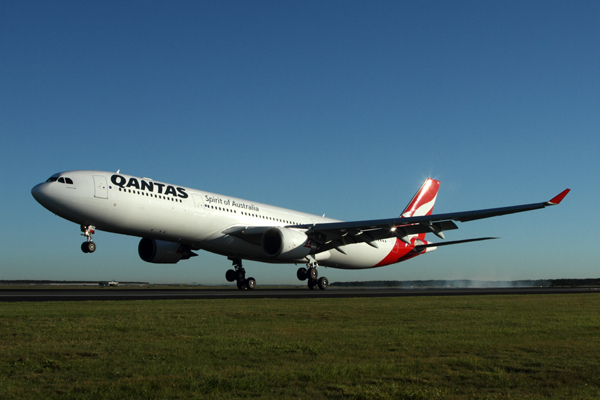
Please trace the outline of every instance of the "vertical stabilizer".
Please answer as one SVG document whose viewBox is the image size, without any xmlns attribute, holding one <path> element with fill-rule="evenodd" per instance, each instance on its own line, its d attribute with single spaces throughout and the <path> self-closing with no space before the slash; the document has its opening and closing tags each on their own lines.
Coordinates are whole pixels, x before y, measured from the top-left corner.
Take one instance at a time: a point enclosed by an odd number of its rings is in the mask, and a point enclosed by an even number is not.
<svg viewBox="0 0 600 400">
<path fill-rule="evenodd" d="M 423 184 L 404 210 L 400 216 L 401 218 L 431 215 L 433 210 L 440 184 L 440 181 L 429 178 Z"/>
<path fill-rule="evenodd" d="M 433 210 L 440 184 L 440 181 L 428 178 L 423 184 L 400 216 L 402 218 L 431 215 Z M 423 242 L 425 238 L 426 233 L 420 233 L 415 237 L 421 242 Z M 411 239 L 404 238 L 403 241 Z"/>
</svg>

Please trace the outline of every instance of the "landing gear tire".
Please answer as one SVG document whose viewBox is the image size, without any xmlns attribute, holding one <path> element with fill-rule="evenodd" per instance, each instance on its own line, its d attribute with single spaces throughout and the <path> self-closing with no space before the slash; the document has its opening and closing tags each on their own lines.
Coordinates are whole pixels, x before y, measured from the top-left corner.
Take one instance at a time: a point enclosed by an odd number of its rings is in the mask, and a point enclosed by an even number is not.
<svg viewBox="0 0 600 400">
<path fill-rule="evenodd" d="M 303 281 L 307 279 L 308 277 L 308 271 L 307 269 L 302 267 L 303 268 L 299 268 L 297 272 L 297 278 L 301 281 Z"/>
<path fill-rule="evenodd" d="M 240 281 L 244 281 L 245 279 L 245 270 L 241 269 L 237 269 L 239 270 L 235 271 L 236 277 L 235 279 L 239 282 Z"/>
<path fill-rule="evenodd" d="M 311 290 L 313 290 L 317 288 L 318 282 L 319 281 L 315 280 L 309 279 L 308 282 L 308 288 Z"/>
<path fill-rule="evenodd" d="M 238 289 L 242 290 L 246 289 L 246 281 L 244 280 L 240 281 L 237 281 L 237 285 Z"/>
<path fill-rule="evenodd" d="M 320 290 L 326 290 L 328 287 L 328 279 L 325 277 L 321 277 L 318 281 L 318 286 Z"/>
<path fill-rule="evenodd" d="M 318 272 L 316 268 L 312 267 L 307 270 L 308 277 L 310 280 L 314 280 L 316 281 L 318 277 Z"/>
<path fill-rule="evenodd" d="M 88 242 L 86 242 L 82 243 L 81 248 L 84 253 L 91 253 L 95 252 L 96 248 L 96 244 L 94 242 L 90 241 Z"/>
<path fill-rule="evenodd" d="M 82 243 L 81 248 L 84 253 L 91 253 L 95 252 L 96 248 L 96 246 L 94 242 L 93 241 L 92 236 L 95 232 L 95 226 L 91 225 L 81 225 L 80 228 L 82 235 L 83 236 L 87 238 L 86 242 Z"/>
<path fill-rule="evenodd" d="M 251 277 L 246 280 L 246 287 L 250 290 L 254 290 L 256 287 L 256 282 L 254 278 Z"/>
<path fill-rule="evenodd" d="M 236 279 L 236 271 L 232 269 L 228 270 L 227 269 L 226 276 L 226 280 L 229 282 L 234 282 Z"/>
</svg>

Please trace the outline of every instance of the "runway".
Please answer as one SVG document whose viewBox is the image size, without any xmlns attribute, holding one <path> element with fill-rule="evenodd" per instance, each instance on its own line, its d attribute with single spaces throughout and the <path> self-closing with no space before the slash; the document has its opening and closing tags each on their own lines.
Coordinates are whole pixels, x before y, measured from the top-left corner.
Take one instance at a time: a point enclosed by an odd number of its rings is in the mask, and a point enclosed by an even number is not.
<svg viewBox="0 0 600 400">
<path fill-rule="evenodd" d="M 273 298 L 277 299 L 334 298 L 375 297 L 430 296 L 501 295 L 571 294 L 576 293 L 600 293 L 600 288 L 541 288 L 537 287 L 517 288 L 496 288 L 424 289 L 387 288 L 369 289 L 335 289 L 331 288 L 325 291 L 294 288 L 284 289 L 258 289 L 252 290 L 220 289 L 134 289 L 122 288 L 100 288 L 53 289 L 49 288 L 15 289 L 6 288 L 0 289 L 0 302 L 37 302 L 60 301 L 110 301 L 184 299 L 262 299 Z"/>
</svg>

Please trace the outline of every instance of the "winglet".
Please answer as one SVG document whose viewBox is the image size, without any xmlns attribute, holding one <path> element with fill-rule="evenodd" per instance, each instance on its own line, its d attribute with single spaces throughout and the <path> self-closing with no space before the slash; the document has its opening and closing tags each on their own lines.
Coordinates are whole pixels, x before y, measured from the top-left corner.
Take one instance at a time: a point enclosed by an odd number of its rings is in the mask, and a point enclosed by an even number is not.
<svg viewBox="0 0 600 400">
<path fill-rule="evenodd" d="M 546 203 L 546 205 L 555 205 L 559 204 L 568 193 L 569 193 L 570 189 L 566 189 L 558 195 L 556 196 Z"/>
</svg>

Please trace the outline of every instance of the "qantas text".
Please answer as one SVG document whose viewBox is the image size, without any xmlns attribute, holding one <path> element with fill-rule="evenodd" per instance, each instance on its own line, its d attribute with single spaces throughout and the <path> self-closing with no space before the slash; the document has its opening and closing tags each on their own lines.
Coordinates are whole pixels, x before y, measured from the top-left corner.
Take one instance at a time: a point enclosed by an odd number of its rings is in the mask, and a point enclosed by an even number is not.
<svg viewBox="0 0 600 400">
<path fill-rule="evenodd" d="M 120 175 L 111 175 L 111 182 L 115 185 L 122 188 L 134 188 L 140 190 L 146 190 L 153 193 L 156 188 L 158 194 L 170 195 L 182 198 L 188 198 L 188 194 L 185 192 L 185 188 L 168 185 L 156 182 L 148 182 L 144 180 L 139 180 L 132 177 L 128 179 Z"/>
</svg>

